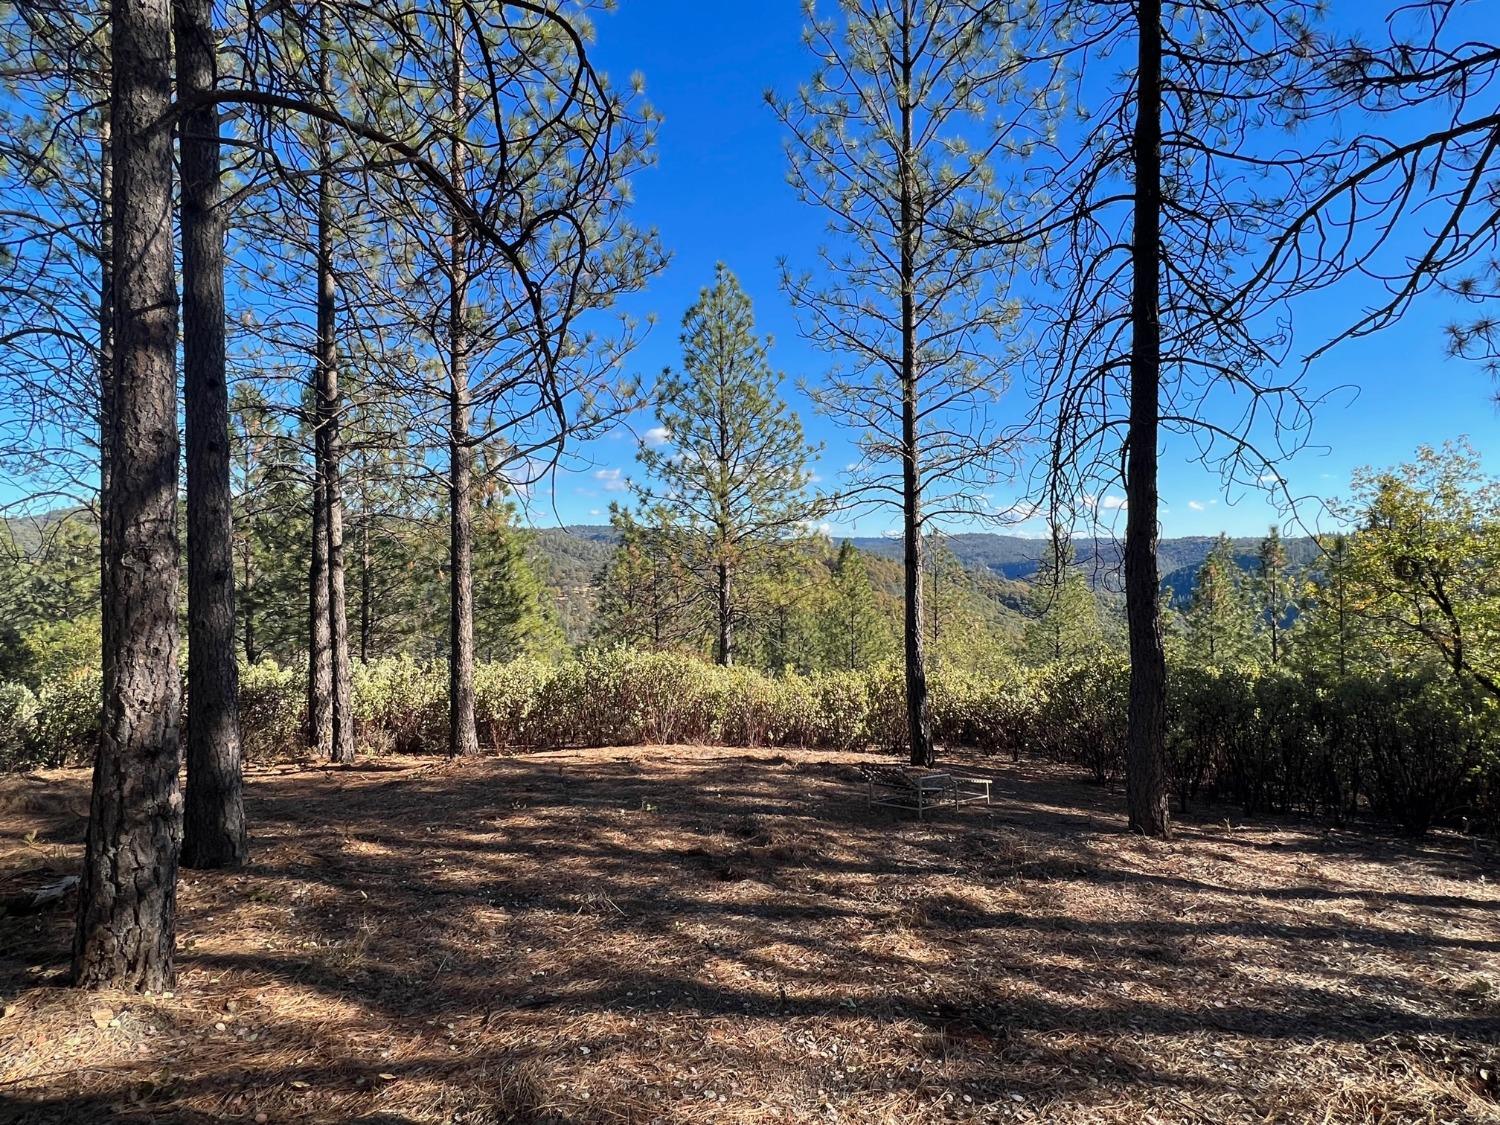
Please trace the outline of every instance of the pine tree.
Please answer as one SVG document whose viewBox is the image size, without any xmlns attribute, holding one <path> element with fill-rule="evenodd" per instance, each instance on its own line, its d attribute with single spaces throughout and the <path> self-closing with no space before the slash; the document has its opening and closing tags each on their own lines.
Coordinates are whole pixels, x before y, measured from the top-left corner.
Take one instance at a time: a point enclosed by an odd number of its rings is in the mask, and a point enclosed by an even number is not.
<svg viewBox="0 0 1500 1125">
<path fill-rule="evenodd" d="M 1199 570 L 1189 606 L 1185 616 L 1187 652 L 1190 658 L 1207 665 L 1230 665 L 1244 658 L 1250 650 L 1255 620 L 1254 612 L 1232 544 L 1226 535 L 1221 534 Z"/>
<path fill-rule="evenodd" d="M 1104 643 L 1104 625 L 1097 600 L 1086 579 L 1075 564 L 1075 550 L 1070 537 L 1055 530 L 1031 585 L 1030 598 L 1031 620 L 1027 626 L 1023 642 L 1025 652 L 1031 661 L 1042 662 L 1077 660 L 1099 649 Z"/>
<path fill-rule="evenodd" d="M 553 658 L 561 655 L 565 645 L 554 602 L 533 564 L 528 534 L 515 525 L 515 509 L 500 494 L 486 498 L 473 517 L 474 559 L 474 650 L 479 661 L 502 662 L 525 656 Z"/>
<path fill-rule="evenodd" d="M 715 659 L 722 665 L 734 664 L 737 628 L 745 624 L 753 609 L 740 587 L 752 573 L 769 566 L 802 532 L 818 508 L 805 494 L 810 477 L 808 464 L 818 451 L 804 441 L 801 423 L 779 395 L 782 376 L 769 366 L 766 341 L 756 336 L 751 301 L 726 265 L 718 264 L 713 285 L 703 290 L 682 321 L 683 372 L 668 378 L 661 393 L 660 420 L 670 437 L 665 445 L 642 444 L 638 457 L 652 480 L 639 488 L 642 497 L 683 533 L 693 573 L 711 601 L 715 636 Z"/>
<path fill-rule="evenodd" d="M 675 526 L 648 513 L 640 518 L 618 504 L 611 504 L 610 521 L 619 534 L 619 542 L 598 578 L 599 599 L 593 632 L 595 642 L 604 646 L 623 645 L 658 651 L 680 649 L 699 650 L 704 634 L 701 594 L 687 572 L 681 534 Z"/>
<path fill-rule="evenodd" d="M 825 610 L 820 618 L 819 646 L 822 663 L 829 669 L 856 671 L 867 669 L 895 656 L 897 651 L 894 623 L 890 614 L 882 609 L 863 554 L 846 539 L 841 544 L 832 569 Z"/>
<path fill-rule="evenodd" d="M 1017 318 L 1004 280 L 1014 263 L 1012 244 L 1000 249 L 976 244 L 976 230 L 1011 229 L 1025 186 L 1000 184 L 994 167 L 1023 134 L 1048 130 L 1049 99 L 1029 89 L 1010 38 L 1036 6 L 1018 3 L 956 4 L 839 0 L 825 16 L 810 7 L 806 41 L 814 59 L 814 75 L 794 97 L 771 103 L 790 133 L 791 181 L 802 199 L 825 212 L 833 245 L 821 250 L 819 277 L 783 271 L 783 282 L 811 342 L 839 357 L 841 363 L 812 394 L 819 410 L 851 427 L 862 456 L 850 472 L 849 496 L 901 512 L 904 576 L 904 672 L 911 762 L 930 766 L 934 756 L 927 676 L 924 539 L 929 523 L 946 515 L 984 516 L 986 487 L 1003 473 L 1010 446 L 992 420 L 993 403 L 1009 381 L 1008 338 Z M 994 108 L 1023 106 L 1034 120 L 1019 131 Z"/>
<path fill-rule="evenodd" d="M 1292 579 L 1289 571 L 1287 552 L 1280 536 L 1279 528 L 1272 526 L 1259 548 L 1253 588 L 1257 612 L 1257 628 L 1268 639 L 1270 660 L 1273 665 L 1279 664 L 1286 654 L 1286 634 L 1294 608 Z"/>
</svg>

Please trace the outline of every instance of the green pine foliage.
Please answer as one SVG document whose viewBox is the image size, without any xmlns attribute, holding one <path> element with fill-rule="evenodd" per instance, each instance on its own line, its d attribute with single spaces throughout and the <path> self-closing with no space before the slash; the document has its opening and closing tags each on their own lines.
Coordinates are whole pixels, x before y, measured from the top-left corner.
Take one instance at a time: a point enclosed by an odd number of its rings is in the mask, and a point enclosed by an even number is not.
<svg viewBox="0 0 1500 1125">
<path fill-rule="evenodd" d="M 1097 598 L 1076 563 L 1076 552 L 1070 537 L 1055 529 L 1031 586 L 1029 601 L 1030 617 L 1023 640 L 1024 652 L 1029 661 L 1039 664 L 1055 661 L 1076 662 L 1098 652 L 1108 645 L 1105 619 Z"/>
<path fill-rule="evenodd" d="M 806 492 L 816 448 L 805 442 L 801 423 L 779 394 L 784 377 L 768 364 L 768 342 L 756 334 L 751 301 L 727 266 L 718 264 L 713 282 L 683 317 L 681 373 L 668 374 L 660 391 L 659 418 L 667 439 L 659 444 L 643 442 L 637 455 L 648 479 L 637 488 L 652 517 L 680 538 L 688 569 L 711 615 L 718 663 L 733 664 L 738 630 L 753 624 L 763 604 L 750 595 L 755 576 L 773 571 L 819 511 Z"/>
<path fill-rule="evenodd" d="M 1255 618 L 1247 581 L 1235 558 L 1232 545 L 1227 536 L 1221 534 L 1209 555 L 1200 568 L 1189 605 L 1184 615 L 1184 633 L 1185 649 L 1190 660 L 1209 666 L 1230 667 L 1251 657 L 1254 638 Z"/>
</svg>

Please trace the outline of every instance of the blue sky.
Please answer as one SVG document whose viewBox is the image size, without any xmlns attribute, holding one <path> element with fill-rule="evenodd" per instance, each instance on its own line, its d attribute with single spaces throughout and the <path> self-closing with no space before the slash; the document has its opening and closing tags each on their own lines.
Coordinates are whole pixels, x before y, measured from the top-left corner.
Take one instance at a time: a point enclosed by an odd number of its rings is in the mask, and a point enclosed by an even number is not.
<svg viewBox="0 0 1500 1125">
<path fill-rule="evenodd" d="M 813 413 L 795 384 L 819 379 L 830 358 L 799 340 L 793 312 L 778 287 L 777 259 L 809 267 L 823 236 L 823 216 L 798 201 L 787 183 L 782 130 L 762 97 L 768 87 L 786 93 L 810 73 L 798 0 L 758 0 L 753 4 L 704 3 L 687 0 L 623 0 L 617 12 L 599 17 L 596 59 L 619 85 L 637 70 L 644 75 L 647 97 L 664 119 L 659 134 L 659 165 L 636 177 L 637 221 L 657 227 L 673 261 L 646 293 L 630 301 L 631 311 L 657 314 L 657 323 L 633 357 L 635 369 L 651 374 L 678 362 L 678 322 L 721 259 L 735 271 L 755 302 L 759 327 L 775 339 L 771 361 L 788 376 L 784 393 L 813 438 L 827 446 L 816 473 L 831 485 L 853 457 L 847 436 Z M 1353 467 L 1407 460 L 1417 446 L 1467 434 L 1495 471 L 1500 428 L 1489 382 L 1475 366 L 1444 359 L 1441 326 L 1460 310 L 1440 295 L 1419 304 L 1401 324 L 1371 339 L 1347 343 L 1314 368 L 1310 382 L 1317 391 L 1340 387 L 1317 414 L 1311 447 L 1283 468 L 1294 495 L 1336 496 L 1345 490 Z M 1168 445 L 1162 467 L 1163 534 L 1259 534 L 1280 517 L 1263 495 L 1222 492 L 1217 476 L 1191 463 L 1184 450 Z M 625 500 L 624 480 L 634 473 L 635 436 L 623 432 L 581 448 L 582 462 L 531 501 L 532 523 L 601 522 L 611 500 Z M 1352 287 L 1322 296 L 1301 310 L 1298 341 L 1310 344 L 1360 305 L 1361 294 Z M 894 525 L 894 517 L 875 514 L 837 528 L 877 535 Z M 1015 388 L 1007 408 L 1017 415 L 1025 409 L 1024 387 Z M 1308 524 L 1317 521 L 1316 504 L 1301 510 Z M 634 427 L 643 434 L 655 420 L 643 416 Z M 1039 532 L 1035 522 L 1013 530 Z"/>
</svg>

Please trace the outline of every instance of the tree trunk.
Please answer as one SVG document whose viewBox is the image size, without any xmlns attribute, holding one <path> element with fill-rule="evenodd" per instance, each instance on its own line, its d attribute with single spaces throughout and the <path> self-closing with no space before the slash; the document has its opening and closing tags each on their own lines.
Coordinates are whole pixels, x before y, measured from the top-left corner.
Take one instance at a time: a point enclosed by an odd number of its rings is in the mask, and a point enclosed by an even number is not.
<svg viewBox="0 0 1500 1125">
<path fill-rule="evenodd" d="M 371 597 L 372 591 L 371 558 L 369 532 L 370 516 L 368 506 L 367 482 L 362 482 L 362 488 L 366 489 L 360 522 L 360 651 L 362 664 L 369 662 L 372 634 Z"/>
<path fill-rule="evenodd" d="M 912 132 L 910 18 L 902 20 L 903 68 L 901 117 L 900 214 L 899 248 L 900 258 L 902 357 L 902 446 L 904 566 L 904 627 L 905 675 L 911 764 L 930 767 L 934 760 L 923 638 L 923 558 L 914 299 L 915 221 L 911 185 Z"/>
<path fill-rule="evenodd" d="M 101 674 L 104 696 L 111 690 L 113 645 L 110 640 L 110 616 L 104 609 L 101 598 L 110 585 L 108 576 L 111 536 L 110 501 L 116 409 L 114 391 L 114 297 L 112 185 L 113 169 L 111 124 L 107 117 L 101 126 L 100 149 L 100 200 L 98 233 L 100 260 L 100 285 L 98 315 L 99 347 L 97 358 L 99 389 L 98 449 L 100 460 L 99 525 L 100 531 L 101 653 Z"/>
<path fill-rule="evenodd" d="M 327 328 L 320 328 L 320 338 L 326 342 L 328 354 L 324 385 L 327 396 L 325 454 L 328 551 L 330 672 L 332 696 L 332 761 L 351 764 L 356 758 L 349 653 L 344 551 L 340 423 L 342 406 L 339 390 L 333 318 L 333 274 L 330 266 L 325 275 L 325 293 L 320 305 L 320 321 L 326 306 Z"/>
<path fill-rule="evenodd" d="M 717 661 L 722 666 L 728 667 L 733 665 L 733 637 L 731 599 L 731 578 L 728 564 L 721 558 L 716 569 L 716 610 L 718 641 L 717 646 Z"/>
<path fill-rule="evenodd" d="M 467 231 L 455 213 L 451 218 L 449 254 L 450 304 L 448 322 L 449 369 L 450 537 L 449 755 L 456 757 L 478 754 L 474 691 L 472 485 L 473 449 L 470 440 L 470 408 L 465 323 L 467 287 L 466 252 Z M 453 71 L 450 91 L 455 124 L 455 138 L 462 133 L 464 96 L 463 41 L 459 18 L 455 15 L 452 22 Z M 455 182 L 462 184 L 466 155 L 462 141 L 454 139 L 450 172 Z"/>
<path fill-rule="evenodd" d="M 187 772 L 182 863 L 191 868 L 233 868 L 244 864 L 248 845 L 243 811 L 241 745 L 237 699 L 238 683 L 235 644 L 233 538 L 229 453 L 229 414 L 225 359 L 224 306 L 224 224 L 219 204 L 220 168 L 218 108 L 209 103 L 185 112 L 180 121 L 184 401 L 186 440 L 186 493 L 188 560 L 188 687 Z M 175 0 L 174 13 L 180 95 L 185 99 L 212 93 L 216 79 L 216 50 L 212 26 L 212 0 Z"/>
<path fill-rule="evenodd" d="M 176 883 L 181 837 L 178 641 L 178 443 L 175 357 L 177 334 L 172 202 L 173 157 L 171 131 L 160 126 L 172 98 L 171 19 L 169 0 L 112 0 L 110 15 L 112 46 L 112 244 L 115 262 L 113 415 L 109 459 L 109 555 L 104 596 L 110 684 L 103 700 L 101 739 L 96 756 L 72 961 L 74 979 L 82 987 L 157 991 L 172 986 Z"/>
<path fill-rule="evenodd" d="M 311 672 L 316 689 L 323 690 L 321 723 L 316 744 L 333 762 L 350 763 L 355 757 L 351 700 L 343 546 L 342 490 L 340 472 L 340 416 L 335 309 L 336 289 L 332 253 L 333 206 L 330 125 L 318 124 L 319 173 L 317 187 L 316 260 L 317 286 L 315 374 L 318 440 L 315 444 L 318 486 L 315 491 L 313 583 L 317 583 L 319 566 L 318 527 L 321 523 L 323 591 L 312 591 L 313 613 L 321 606 L 325 619 L 326 655 Z M 327 0 L 318 4 L 318 74 L 321 91 L 331 95 L 331 82 L 328 67 Z"/>
<path fill-rule="evenodd" d="M 311 549 L 309 569 L 308 631 L 309 635 L 308 698 L 307 712 L 309 749 L 324 757 L 332 756 L 332 682 L 329 628 L 328 539 L 326 527 L 327 510 L 324 467 L 323 430 L 320 398 L 315 409 L 314 463 L 311 496 Z"/>
<path fill-rule="evenodd" d="M 1157 564 L 1160 343 L 1159 305 L 1161 242 L 1161 0 L 1139 0 L 1138 104 L 1133 143 L 1135 170 L 1134 205 L 1131 384 L 1126 474 L 1127 516 L 1124 551 L 1130 666 L 1126 767 L 1128 821 L 1133 832 L 1168 838 L 1171 828 L 1165 760 L 1166 669 L 1159 615 L 1159 581 Z"/>
</svg>

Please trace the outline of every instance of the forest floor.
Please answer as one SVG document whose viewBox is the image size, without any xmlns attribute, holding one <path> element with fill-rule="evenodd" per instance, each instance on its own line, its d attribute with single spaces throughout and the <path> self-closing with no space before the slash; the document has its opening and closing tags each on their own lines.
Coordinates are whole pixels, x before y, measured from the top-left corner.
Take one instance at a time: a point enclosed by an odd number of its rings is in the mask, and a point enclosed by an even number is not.
<svg viewBox="0 0 1500 1125">
<path fill-rule="evenodd" d="M 81 994 L 65 988 L 71 910 L 0 920 L 0 1121 L 9 1122 L 935 1122 L 1500 1122 L 1500 860 L 1491 846 L 1446 833 L 1415 843 L 1379 833 L 1212 813 L 1185 821 L 1174 843 L 1147 842 L 1124 833 L 1121 796 L 1049 766 L 966 760 L 965 770 L 995 778 L 995 807 L 943 812 L 924 823 L 866 809 L 852 754 L 672 746 L 565 751 L 461 762 L 383 757 L 347 769 L 295 764 L 252 769 L 247 790 L 255 854 L 241 873 L 184 873 L 180 891 L 178 986 L 169 995 Z M 0 898 L 76 869 L 87 807 L 87 772 L 61 770 L 0 779 Z"/>
</svg>

